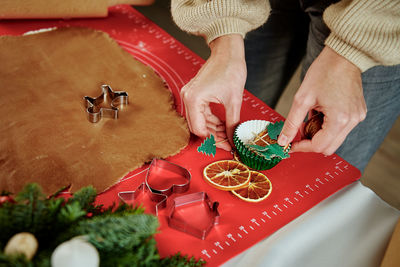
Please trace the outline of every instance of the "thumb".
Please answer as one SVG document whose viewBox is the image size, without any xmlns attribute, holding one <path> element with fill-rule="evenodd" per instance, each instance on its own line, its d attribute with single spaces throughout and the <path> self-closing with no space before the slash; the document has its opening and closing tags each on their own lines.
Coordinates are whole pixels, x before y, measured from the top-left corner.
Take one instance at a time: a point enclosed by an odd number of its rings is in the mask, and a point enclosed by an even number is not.
<svg viewBox="0 0 400 267">
<path fill-rule="evenodd" d="M 304 101 L 303 97 L 300 101 L 299 97 L 295 96 L 295 98 L 288 115 L 281 132 L 278 139 L 278 144 L 282 146 L 286 146 L 288 144 L 293 141 L 297 133 L 303 124 L 303 122 L 308 112 L 313 105 L 308 101 Z"/>
<path fill-rule="evenodd" d="M 239 122 L 240 120 L 241 102 L 241 98 L 238 99 L 240 100 L 232 99 L 225 107 L 226 128 L 227 137 L 228 137 L 230 143 L 233 144 L 233 135 L 235 128 Z"/>
</svg>

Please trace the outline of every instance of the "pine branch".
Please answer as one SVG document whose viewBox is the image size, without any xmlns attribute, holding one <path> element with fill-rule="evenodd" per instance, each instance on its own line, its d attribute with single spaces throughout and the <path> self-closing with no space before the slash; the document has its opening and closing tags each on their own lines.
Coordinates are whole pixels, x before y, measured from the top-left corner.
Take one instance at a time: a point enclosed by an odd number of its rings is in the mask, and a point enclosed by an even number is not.
<svg viewBox="0 0 400 267">
<path fill-rule="evenodd" d="M 64 223 L 69 224 L 75 222 L 80 218 L 86 215 L 86 211 L 83 210 L 79 202 L 70 202 L 72 203 L 68 203 L 63 207 L 62 207 L 58 216 L 58 220 L 61 221 L 66 222 Z"/>
<path fill-rule="evenodd" d="M 180 253 L 176 253 L 178 254 L 162 259 L 161 264 L 162 266 L 169 267 L 184 267 L 182 266 L 198 267 L 202 266 L 206 263 L 203 259 L 197 260 L 193 257 L 190 258 L 186 255 L 182 256 Z"/>
<path fill-rule="evenodd" d="M 156 217 L 146 214 L 135 214 L 133 215 L 117 216 L 97 217 L 90 220 L 85 220 L 79 223 L 78 227 L 75 229 L 76 235 L 85 235 L 89 236 L 89 241 L 101 251 L 112 251 L 116 249 L 121 250 L 130 250 L 156 233 L 156 230 L 158 226 L 158 221 Z"/>
<path fill-rule="evenodd" d="M 10 256 L 8 256 L 0 252 L 0 266 L 3 267 L 3 266 L 6 267 L 33 267 L 34 265 L 33 263 L 28 261 L 25 256 L 26 255 L 21 254 Z"/>
<path fill-rule="evenodd" d="M 103 209 L 105 208 L 100 209 L 100 211 L 103 216 L 112 214 L 114 217 L 114 215 L 118 215 L 137 214 L 143 214 L 144 212 L 144 208 L 140 206 L 136 205 L 137 206 L 133 206 L 129 204 L 123 203 L 125 202 L 120 202 L 117 207 L 114 202 L 110 207 Z"/>
<path fill-rule="evenodd" d="M 42 189 L 41 188 L 38 184 L 34 183 L 30 183 L 32 184 L 28 184 L 17 194 L 16 199 L 16 201 L 20 202 L 27 201 L 31 203 L 39 199 L 44 199 L 45 197 L 46 196 L 42 193 Z"/>
<path fill-rule="evenodd" d="M 16 197 L 17 203 L 5 202 L 0 205 L 0 266 L 50 266 L 50 258 L 53 251 L 60 243 L 68 240 L 78 235 L 85 235 L 89 237 L 89 241 L 96 246 L 100 253 L 102 266 L 201 266 L 203 261 L 197 261 L 183 257 L 178 254 L 166 259 L 160 259 L 155 242 L 154 237 L 158 227 L 158 219 L 152 215 L 144 214 L 143 208 L 122 204 L 103 209 L 94 204 L 95 192 L 93 188 L 84 188 L 75 193 L 67 202 L 64 198 L 51 197 L 46 199 L 39 186 L 35 184 L 29 184 Z M 25 231 L 30 232 L 39 240 L 39 250 L 31 262 L 26 261 L 25 258 L 7 256 L 2 252 L 5 245 L 14 234 Z M 86 216 L 88 211 L 94 211 L 91 217 Z"/>
<path fill-rule="evenodd" d="M 77 202 L 80 204 L 81 208 L 88 211 L 92 209 L 93 209 L 93 204 L 97 195 L 95 188 L 93 186 L 89 186 L 87 187 L 81 188 L 80 190 L 76 191 L 73 195 L 68 201 L 67 203 Z"/>
</svg>

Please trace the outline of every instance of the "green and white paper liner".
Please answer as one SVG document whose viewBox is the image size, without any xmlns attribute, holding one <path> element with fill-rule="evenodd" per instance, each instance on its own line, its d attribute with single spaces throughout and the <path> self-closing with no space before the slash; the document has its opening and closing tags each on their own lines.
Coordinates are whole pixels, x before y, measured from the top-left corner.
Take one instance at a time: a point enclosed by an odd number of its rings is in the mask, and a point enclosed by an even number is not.
<svg viewBox="0 0 400 267">
<path fill-rule="evenodd" d="M 251 141 L 255 139 L 258 134 L 265 130 L 267 126 L 270 122 L 263 120 L 251 120 L 239 124 L 235 130 L 233 137 L 234 144 L 236 148 L 237 152 L 242 163 L 246 164 L 250 168 L 258 170 L 266 170 L 271 168 L 278 164 L 283 158 L 278 157 L 274 157 L 269 160 L 259 155 L 253 151 L 247 146 L 251 144 Z"/>
</svg>

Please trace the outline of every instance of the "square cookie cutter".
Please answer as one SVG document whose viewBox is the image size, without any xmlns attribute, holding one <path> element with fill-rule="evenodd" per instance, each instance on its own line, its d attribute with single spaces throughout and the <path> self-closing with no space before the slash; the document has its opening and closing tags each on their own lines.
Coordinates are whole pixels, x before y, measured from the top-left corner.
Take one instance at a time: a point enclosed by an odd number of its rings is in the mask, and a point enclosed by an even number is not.
<svg viewBox="0 0 400 267">
<path fill-rule="evenodd" d="M 149 194 L 150 199 L 155 203 L 155 212 L 157 216 L 160 210 L 166 207 L 168 197 L 173 193 L 184 193 L 189 189 L 191 177 L 190 171 L 178 165 L 162 159 L 155 158 L 152 161 L 147 171 L 144 182 L 135 189 L 136 190 L 119 192 L 118 197 L 125 202 L 135 201 L 141 194 Z M 173 176 L 180 179 L 185 182 L 179 183 L 167 181 Z M 161 180 L 163 183 L 156 188 L 156 182 Z"/>
</svg>

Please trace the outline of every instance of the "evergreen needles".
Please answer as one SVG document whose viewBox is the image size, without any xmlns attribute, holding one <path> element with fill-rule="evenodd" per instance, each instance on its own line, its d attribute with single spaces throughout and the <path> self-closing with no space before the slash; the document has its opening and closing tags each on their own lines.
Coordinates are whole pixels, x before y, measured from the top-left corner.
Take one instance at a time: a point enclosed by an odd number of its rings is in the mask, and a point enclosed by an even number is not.
<svg viewBox="0 0 400 267">
<path fill-rule="evenodd" d="M 46 198 L 37 184 L 28 184 L 15 198 L 16 202 L 7 201 L 0 204 L 0 266 L 50 266 L 50 257 L 57 245 L 76 236 L 83 235 L 88 236 L 90 241 L 99 251 L 101 259 L 100 266 L 201 266 L 205 263 L 179 254 L 168 258 L 160 259 L 153 236 L 156 232 L 159 225 L 156 217 L 144 213 L 144 209 L 123 204 L 116 207 L 105 208 L 93 204 L 97 193 L 93 187 L 86 187 L 77 192 L 69 199 L 52 197 Z M 31 262 L 22 256 L 7 256 L 2 252 L 9 239 L 15 234 L 22 232 L 31 232 L 39 241 L 39 250 Z"/>
</svg>

